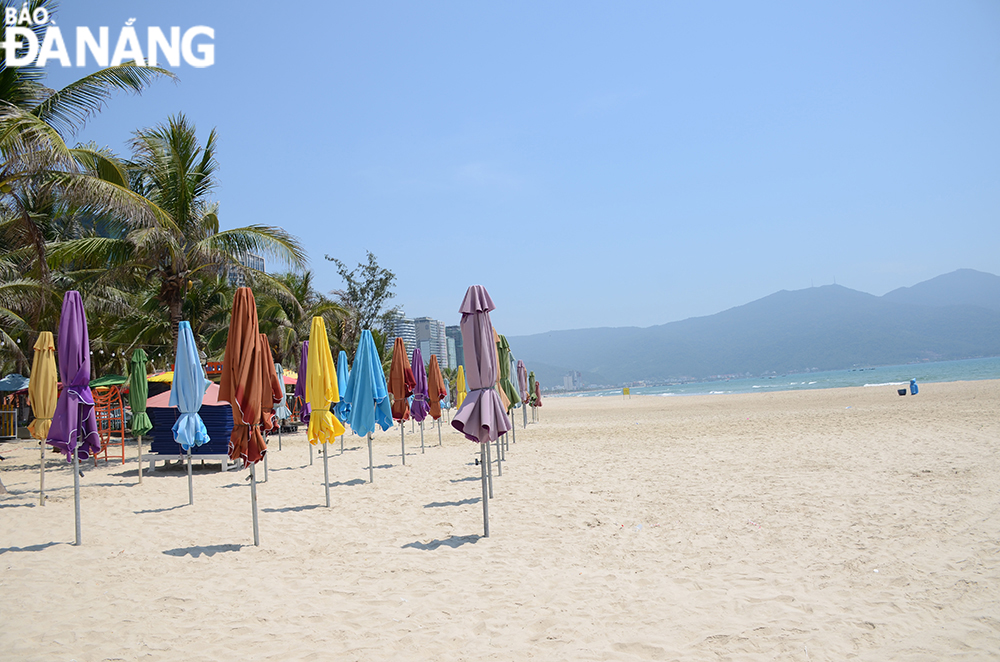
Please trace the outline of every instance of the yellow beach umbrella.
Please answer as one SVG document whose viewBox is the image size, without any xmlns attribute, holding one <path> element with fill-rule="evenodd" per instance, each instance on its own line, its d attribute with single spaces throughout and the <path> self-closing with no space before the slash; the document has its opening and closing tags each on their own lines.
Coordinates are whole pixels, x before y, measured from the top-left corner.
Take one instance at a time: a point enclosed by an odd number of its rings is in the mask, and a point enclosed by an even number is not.
<svg viewBox="0 0 1000 662">
<path fill-rule="evenodd" d="M 466 381 L 464 368 L 461 364 L 458 368 L 456 388 L 456 407 L 460 408 L 467 394 L 466 387 Z"/>
<path fill-rule="evenodd" d="M 330 405 L 340 401 L 336 372 L 324 322 L 321 317 L 313 317 L 310 333 L 307 366 L 305 397 L 311 408 L 311 413 L 307 433 L 310 444 L 323 443 L 324 472 L 326 495 L 326 506 L 330 507 L 328 468 L 327 463 L 327 444 L 333 442 L 335 437 L 344 433 L 345 429 L 330 410 Z"/>
<path fill-rule="evenodd" d="M 52 332 L 45 331 L 40 333 L 34 347 L 34 355 L 28 391 L 30 404 L 35 417 L 28 427 L 33 438 L 40 440 L 41 451 L 40 458 L 40 505 L 44 505 L 44 496 L 45 442 L 50 428 L 58 397 L 58 377 L 55 356 L 55 346 Z"/>
</svg>

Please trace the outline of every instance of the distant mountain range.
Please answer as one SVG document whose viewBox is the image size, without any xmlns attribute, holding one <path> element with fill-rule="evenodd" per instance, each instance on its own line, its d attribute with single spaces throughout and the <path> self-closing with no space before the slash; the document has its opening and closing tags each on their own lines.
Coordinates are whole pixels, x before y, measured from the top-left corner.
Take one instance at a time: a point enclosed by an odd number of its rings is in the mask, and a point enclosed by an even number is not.
<svg viewBox="0 0 1000 662">
<path fill-rule="evenodd" d="M 529 365 L 544 386 L 559 386 L 570 371 L 580 371 L 587 384 L 616 385 L 638 381 L 657 382 L 701 380 L 719 376 L 778 374 L 1000 355 L 1000 277 L 964 268 L 909 287 L 900 288 L 879 297 L 836 285 L 780 292 L 718 314 L 644 328 L 632 327 L 579 329 L 508 338 L 515 356 Z"/>
</svg>

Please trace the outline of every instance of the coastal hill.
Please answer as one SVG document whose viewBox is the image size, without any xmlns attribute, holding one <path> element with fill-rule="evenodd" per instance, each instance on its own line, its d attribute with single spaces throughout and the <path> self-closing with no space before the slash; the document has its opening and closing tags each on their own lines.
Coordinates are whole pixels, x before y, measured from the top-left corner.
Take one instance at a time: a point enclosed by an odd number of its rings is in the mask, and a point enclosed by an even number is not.
<svg viewBox="0 0 1000 662">
<path fill-rule="evenodd" d="M 836 285 L 775 293 L 761 299 L 712 315 L 644 328 L 627 327 L 568 330 L 508 338 L 515 356 L 530 365 L 544 386 L 562 385 L 562 377 L 572 370 L 582 372 L 585 384 L 615 385 L 639 381 L 656 382 L 698 380 L 721 376 L 778 374 L 1000 355 L 1000 276 L 963 269 L 879 297 Z"/>
</svg>

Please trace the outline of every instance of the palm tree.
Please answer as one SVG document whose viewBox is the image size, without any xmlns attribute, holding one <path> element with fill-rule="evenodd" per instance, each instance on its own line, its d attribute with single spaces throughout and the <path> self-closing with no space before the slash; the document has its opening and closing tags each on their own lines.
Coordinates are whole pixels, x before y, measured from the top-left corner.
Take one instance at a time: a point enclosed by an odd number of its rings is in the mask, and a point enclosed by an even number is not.
<svg viewBox="0 0 1000 662">
<path fill-rule="evenodd" d="M 276 291 L 271 288 L 262 296 L 258 298 L 258 313 L 261 331 L 267 335 L 277 362 L 287 366 L 295 365 L 299 358 L 301 342 L 309 338 L 312 317 L 322 317 L 327 325 L 335 352 L 339 350 L 335 341 L 347 312 L 313 287 L 313 273 L 307 270 L 300 272 L 291 272 L 274 276 L 275 281 L 283 285 L 285 289 Z"/>
<path fill-rule="evenodd" d="M 154 79 L 174 76 L 164 69 L 138 66 L 131 62 L 97 71 L 57 91 L 43 86 L 44 70 L 36 66 L 8 67 L 4 58 L 0 58 L 0 238 L 5 254 L 21 261 L 23 278 L 36 279 L 43 287 L 32 314 L 35 328 L 47 313 L 49 296 L 45 293 L 52 285 L 46 258 L 52 219 L 45 211 L 66 201 L 96 213 L 111 212 L 141 218 L 155 218 L 157 210 L 128 188 L 124 170 L 111 155 L 90 146 L 69 147 L 67 139 L 79 131 L 116 91 L 142 92 Z M 55 3 L 44 0 L 33 0 L 27 5 L 30 13 L 43 6 L 53 15 Z M 18 4 L 4 0 L 0 5 L 0 12 L 21 8 Z M 8 26 L 4 23 L 0 25 L 0 41 L 6 42 Z M 45 26 L 31 26 L 41 42 Z"/>
<path fill-rule="evenodd" d="M 184 319 L 183 304 L 186 296 L 197 280 L 237 277 L 266 283 L 277 291 L 285 288 L 282 284 L 263 272 L 244 265 L 240 260 L 251 254 L 270 256 L 295 268 L 304 268 L 306 259 L 304 250 L 298 240 L 280 227 L 253 225 L 227 230 L 219 230 L 218 203 L 210 197 L 217 183 L 216 132 L 212 130 L 203 146 L 198 142 L 195 127 L 181 114 L 153 128 L 136 131 L 132 143 L 133 159 L 127 164 L 131 188 L 146 200 L 156 214 L 122 218 L 121 228 L 107 236 L 83 238 L 62 243 L 55 256 L 58 262 L 70 260 L 103 269 L 96 279 L 105 282 L 125 281 L 139 277 L 155 287 L 155 298 L 167 312 L 174 348 L 176 344 L 178 323 Z"/>
</svg>

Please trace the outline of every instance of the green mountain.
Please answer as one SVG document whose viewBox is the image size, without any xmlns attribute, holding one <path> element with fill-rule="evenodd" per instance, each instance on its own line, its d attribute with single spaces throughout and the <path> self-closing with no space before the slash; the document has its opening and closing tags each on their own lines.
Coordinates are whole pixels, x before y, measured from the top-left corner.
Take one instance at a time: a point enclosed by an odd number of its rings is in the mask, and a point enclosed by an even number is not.
<svg viewBox="0 0 1000 662">
<path fill-rule="evenodd" d="M 798 372 L 1000 355 L 1000 278 L 991 274 L 962 270 L 878 297 L 836 285 L 781 292 L 714 315 L 645 328 L 630 327 L 571 330 L 508 338 L 515 355 L 529 365 L 544 364 L 546 373 L 536 370 L 543 385 L 559 385 L 568 370 L 580 371 L 588 383 L 617 384 L 639 381 L 699 380 L 722 375 L 754 375 Z"/>
</svg>

